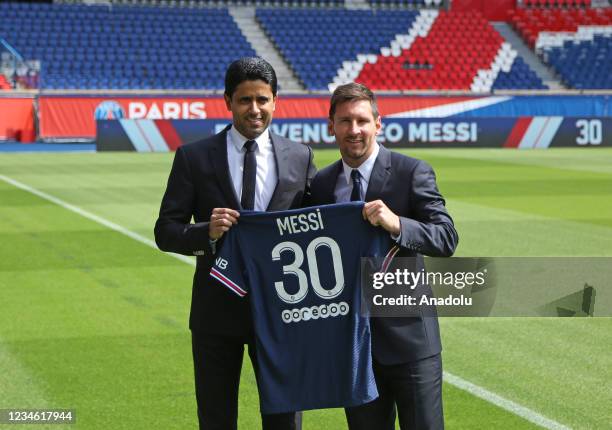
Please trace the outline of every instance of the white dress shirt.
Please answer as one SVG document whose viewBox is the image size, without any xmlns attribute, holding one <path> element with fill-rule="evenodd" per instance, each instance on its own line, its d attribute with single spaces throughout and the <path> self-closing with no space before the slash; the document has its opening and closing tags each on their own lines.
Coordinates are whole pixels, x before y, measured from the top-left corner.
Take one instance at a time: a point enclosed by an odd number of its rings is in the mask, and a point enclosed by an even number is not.
<svg viewBox="0 0 612 430">
<path fill-rule="evenodd" d="M 337 203 L 345 202 L 349 202 L 353 186 L 352 183 L 351 173 L 354 169 L 347 164 L 342 159 L 343 171 L 338 176 L 334 192 L 334 195 Z M 366 195 L 369 183 L 375 162 L 379 152 L 379 145 L 376 143 L 372 154 L 357 168 L 361 176 L 361 185 L 362 189 L 360 194 L 365 201 L 365 195 Z M 401 228 L 400 232 L 397 236 L 390 233 L 392 239 L 399 243 L 401 239 Z"/>
<path fill-rule="evenodd" d="M 335 188 L 334 194 L 337 202 L 349 202 L 353 186 L 352 184 L 351 173 L 354 169 L 347 164 L 344 160 L 342 160 L 343 170 L 338 176 Z M 364 200 L 367 191 L 369 182 L 376 159 L 379 152 L 379 146 L 376 142 L 373 153 L 357 168 L 361 176 L 361 186 L 362 188 L 360 194 Z"/>
<path fill-rule="evenodd" d="M 257 143 L 256 156 L 257 166 L 255 191 L 254 210 L 259 211 L 265 211 L 272 197 L 278 181 L 278 177 L 274 152 L 268 129 L 266 129 L 260 136 L 255 139 Z M 230 175 L 234 189 L 239 202 L 241 199 L 243 181 L 244 159 L 246 151 L 245 144 L 248 139 L 238 132 L 235 127 L 231 127 L 227 134 L 227 151 L 229 170 Z"/>
</svg>

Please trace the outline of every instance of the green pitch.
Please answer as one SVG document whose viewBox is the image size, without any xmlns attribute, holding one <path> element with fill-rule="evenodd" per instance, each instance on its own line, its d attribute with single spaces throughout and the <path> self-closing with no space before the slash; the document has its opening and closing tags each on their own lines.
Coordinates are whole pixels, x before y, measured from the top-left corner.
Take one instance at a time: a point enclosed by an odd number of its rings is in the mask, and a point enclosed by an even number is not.
<svg viewBox="0 0 612 430">
<path fill-rule="evenodd" d="M 190 340 L 187 324 L 193 267 L 113 229 L 124 229 L 150 240 L 172 158 L 171 154 L 0 154 L 0 174 L 111 223 L 102 224 L 0 179 L 0 408 L 76 408 L 77 424 L 70 429 L 184 429 L 196 427 Z M 612 151 L 605 149 L 535 150 L 420 150 L 411 153 L 432 163 L 460 235 L 459 256 L 612 256 Z M 545 417 L 572 428 L 612 428 L 612 319 L 446 319 L 441 320 L 446 371 Z M 446 382 L 444 389 L 445 415 L 448 429 L 522 429 L 538 427 L 517 415 Z M 258 399 L 252 369 L 246 358 L 240 394 L 240 429 L 259 428 Z M 345 429 L 342 409 L 305 412 L 303 429 Z M 316 152 L 319 168 L 338 158 L 335 150 Z M 18 428 L 63 428 L 23 425 Z"/>
</svg>

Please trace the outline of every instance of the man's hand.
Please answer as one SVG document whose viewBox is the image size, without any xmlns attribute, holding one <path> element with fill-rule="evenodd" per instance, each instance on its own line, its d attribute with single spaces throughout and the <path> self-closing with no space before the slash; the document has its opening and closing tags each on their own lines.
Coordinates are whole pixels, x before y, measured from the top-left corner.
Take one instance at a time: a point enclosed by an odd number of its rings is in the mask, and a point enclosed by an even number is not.
<svg viewBox="0 0 612 430">
<path fill-rule="evenodd" d="M 240 214 L 235 210 L 227 208 L 214 208 L 211 215 L 209 226 L 209 238 L 213 240 L 217 240 L 235 224 L 236 224 Z"/>
<path fill-rule="evenodd" d="M 370 222 L 374 226 L 380 226 L 393 235 L 396 236 L 400 234 L 400 220 L 398 216 L 390 210 L 382 200 L 377 200 L 365 203 L 362 213 L 364 218 Z"/>
</svg>

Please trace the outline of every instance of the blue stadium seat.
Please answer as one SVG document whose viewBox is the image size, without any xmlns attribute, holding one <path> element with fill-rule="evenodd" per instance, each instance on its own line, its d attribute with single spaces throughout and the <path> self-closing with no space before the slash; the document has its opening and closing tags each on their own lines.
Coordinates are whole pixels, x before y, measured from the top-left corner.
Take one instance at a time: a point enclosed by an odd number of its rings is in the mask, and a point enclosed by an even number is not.
<svg viewBox="0 0 612 430">
<path fill-rule="evenodd" d="M 407 10 L 389 11 L 349 10 L 337 10 L 332 14 L 320 9 L 256 9 L 256 18 L 297 75 L 309 90 L 326 90 L 344 61 L 355 61 L 357 54 L 370 53 L 379 53 L 380 46 L 387 46 L 396 34 L 407 33 L 416 17 L 417 12 Z"/>
<path fill-rule="evenodd" d="M 564 84 L 570 88 L 581 89 L 612 89 L 612 36 L 594 35 L 593 40 L 579 42 L 567 41 L 560 47 L 547 48 L 544 52 L 544 59 L 557 73 L 561 78 Z M 588 67 L 576 67 L 576 64 L 588 64 Z"/>
<path fill-rule="evenodd" d="M 92 89 L 97 88 L 154 88 L 223 89 L 223 73 L 228 63 L 235 58 L 256 55 L 225 8 L 193 9 L 126 6 L 88 6 L 81 4 L 40 4 L 0 2 L 0 27 L 3 37 L 26 58 L 40 60 L 42 67 L 42 88 Z M 211 57 L 220 65 L 213 73 L 203 73 L 193 64 Z M 158 70 L 186 71 L 189 75 L 168 72 L 157 75 Z M 156 68 L 164 63 L 173 65 L 172 69 Z M 142 75 L 145 69 L 149 71 L 147 75 Z"/>
<path fill-rule="evenodd" d="M 511 89 L 524 89 L 528 90 L 547 89 L 548 88 L 534 71 L 524 62 L 524 60 L 520 56 L 515 59 L 509 72 L 500 72 L 493 84 L 492 90 Z"/>
</svg>

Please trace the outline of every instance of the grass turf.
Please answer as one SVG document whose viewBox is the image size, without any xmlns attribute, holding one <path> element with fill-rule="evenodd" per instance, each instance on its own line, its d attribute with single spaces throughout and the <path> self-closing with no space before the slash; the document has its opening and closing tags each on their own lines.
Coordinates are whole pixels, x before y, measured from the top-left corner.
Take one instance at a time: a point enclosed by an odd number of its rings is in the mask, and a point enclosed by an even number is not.
<svg viewBox="0 0 612 430">
<path fill-rule="evenodd" d="M 194 428 L 196 424 L 189 336 L 187 321 L 193 267 L 0 180 L 0 289 L 2 300 L 0 328 L 0 408 L 76 408 L 78 425 L 71 428 L 111 429 Z M 476 150 L 418 150 L 409 153 L 432 163 L 461 237 L 457 255 L 464 256 L 603 256 L 612 254 L 612 151 L 604 149 L 553 149 L 542 151 Z M 612 428 L 612 388 L 611 319 L 469 319 L 449 318 L 441 320 L 446 370 L 573 428 Z M 107 219 L 150 239 L 172 158 L 170 154 L 3 154 L 0 158 L 0 173 Z M 447 428 L 533 428 L 531 423 L 445 383 L 444 392 Z M 245 360 L 240 399 L 240 429 L 257 428 L 259 422 L 257 393 L 250 364 Z M 307 411 L 303 429 L 345 429 L 342 410 Z M 337 150 L 316 151 L 317 166 L 323 166 L 338 158 Z"/>
</svg>

